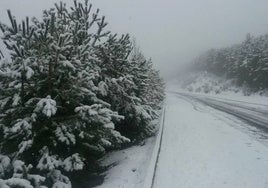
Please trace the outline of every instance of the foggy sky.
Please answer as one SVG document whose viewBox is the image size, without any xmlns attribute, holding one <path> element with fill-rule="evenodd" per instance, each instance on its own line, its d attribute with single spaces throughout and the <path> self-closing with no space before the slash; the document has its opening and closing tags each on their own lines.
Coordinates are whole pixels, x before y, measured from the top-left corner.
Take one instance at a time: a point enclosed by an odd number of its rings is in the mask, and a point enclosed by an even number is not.
<svg viewBox="0 0 268 188">
<path fill-rule="evenodd" d="M 128 33 L 135 37 L 138 44 L 146 56 L 152 58 L 156 68 L 160 70 L 163 76 L 167 79 L 176 74 L 179 68 L 186 64 L 202 52 L 212 48 L 216 48 L 223 47 L 243 41 L 247 33 L 255 35 L 268 33 L 268 0 L 92 0 L 93 8 L 100 8 L 101 14 L 106 16 L 110 30 L 121 34 Z M 51 7 L 56 0 L 0 0 L 0 21 L 7 23 L 8 19 L 5 9 L 11 9 L 14 15 L 20 19 L 26 16 L 33 16 L 40 17 L 43 9 Z M 62 0 L 66 2 L 72 3 L 72 0 Z M 1 49 L 4 46 L 0 45 Z"/>
</svg>

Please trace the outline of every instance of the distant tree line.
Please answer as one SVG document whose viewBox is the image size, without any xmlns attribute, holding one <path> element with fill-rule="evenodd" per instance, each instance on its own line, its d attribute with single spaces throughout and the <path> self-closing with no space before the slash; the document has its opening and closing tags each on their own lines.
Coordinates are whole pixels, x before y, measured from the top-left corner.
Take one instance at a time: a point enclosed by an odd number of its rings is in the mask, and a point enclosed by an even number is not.
<svg viewBox="0 0 268 188">
<path fill-rule="evenodd" d="M 109 150 L 122 147 L 124 144 L 140 140 L 153 134 L 155 128 L 151 121 L 158 118 L 164 96 L 164 84 L 157 71 L 153 67 L 151 60 L 145 58 L 137 46 L 131 40 L 129 35 L 117 36 L 106 29 L 107 23 L 104 17 L 99 16 L 99 9 L 93 12 L 92 5 L 87 2 L 81 3 L 74 1 L 74 5 L 69 8 L 63 3 L 55 4 L 55 7 L 44 11 L 42 21 L 34 18 L 30 21 L 28 17 L 19 23 L 8 10 L 10 24 L 1 24 L 0 27 L 3 34 L 2 40 L 10 54 L 11 58 L 0 60 L 0 187 L 65 187 L 71 187 L 71 183 L 67 175 L 92 167 L 98 158 L 104 155 Z"/>
<path fill-rule="evenodd" d="M 264 35 L 256 37 L 254 37 L 248 34 L 244 42 L 240 44 L 234 45 L 230 47 L 219 49 L 212 49 L 207 52 L 196 59 L 196 67 L 202 70 L 206 70 L 220 76 L 228 76 L 226 77 L 234 79 L 238 86 L 244 85 L 250 88 L 254 91 L 264 90 L 268 88 L 268 35 Z"/>
</svg>

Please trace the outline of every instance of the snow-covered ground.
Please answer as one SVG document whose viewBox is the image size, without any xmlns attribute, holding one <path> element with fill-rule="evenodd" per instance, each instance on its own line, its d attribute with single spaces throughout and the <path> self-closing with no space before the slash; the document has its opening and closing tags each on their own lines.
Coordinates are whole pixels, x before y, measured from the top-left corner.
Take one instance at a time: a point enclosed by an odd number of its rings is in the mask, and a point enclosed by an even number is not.
<svg viewBox="0 0 268 188">
<path fill-rule="evenodd" d="M 113 152 L 109 154 L 103 159 L 102 164 L 105 165 L 112 165 L 110 169 L 105 173 L 105 179 L 103 184 L 96 188 L 142 188 L 145 182 L 146 177 L 148 172 L 146 171 L 149 167 L 156 139 L 153 137 L 146 140 L 145 145 L 141 146 L 134 146 L 130 148 L 118 151 Z"/>
<path fill-rule="evenodd" d="M 233 80 L 228 79 L 219 77 L 209 73 L 203 72 L 198 72 L 194 73 L 190 73 L 186 76 L 178 80 L 174 80 L 170 81 L 167 85 L 167 92 L 177 92 L 195 95 L 199 96 L 210 97 L 219 100 L 223 99 L 224 101 L 229 100 L 232 102 L 243 102 L 248 104 L 250 103 L 258 105 L 268 105 L 268 89 L 257 92 L 250 92 L 250 89 L 246 87 L 240 87 L 234 86 Z"/>
<path fill-rule="evenodd" d="M 201 94 L 212 96 L 224 96 L 224 98 L 234 100 L 241 100 L 251 102 L 262 103 L 264 100 L 268 105 L 268 90 L 261 90 L 257 92 L 250 91 L 249 87 L 243 86 L 235 86 L 235 81 L 233 80 L 222 77 L 219 77 L 210 73 L 204 72 L 194 72 L 188 73 L 184 76 L 177 80 L 178 79 L 172 80 L 174 81 L 169 82 L 168 87 L 169 89 L 178 91 Z"/>
<path fill-rule="evenodd" d="M 146 176 L 146 170 L 148 166 L 148 162 L 149 162 L 153 147 L 153 144 L 155 140 L 154 138 L 151 138 L 146 141 L 145 145 L 141 146 L 134 146 L 130 148 L 118 151 L 113 152 L 109 154 L 103 159 L 102 164 L 105 165 L 112 165 L 110 169 L 104 174 L 106 174 L 104 182 L 102 185 L 98 186 L 98 188 L 129 188 L 142 187 L 145 174 Z"/>
<path fill-rule="evenodd" d="M 157 155 L 159 151 L 161 136 L 163 120 L 164 120 L 164 110 L 161 117 L 155 123 L 159 124 L 159 128 L 157 133 L 161 133 L 153 137 L 149 138 L 145 140 L 144 144 L 137 146 L 133 146 L 129 148 L 117 151 L 112 152 L 105 157 L 101 161 L 102 165 L 107 166 L 111 166 L 109 170 L 105 174 L 105 178 L 104 183 L 96 188 L 151 188 L 153 178 L 154 174 L 155 166 L 157 159 Z"/>
<path fill-rule="evenodd" d="M 257 124 L 253 127 L 247 119 L 260 116 L 264 123 L 268 120 L 264 114 L 268 114 L 268 97 L 256 93 L 246 97 L 242 91 L 234 92 L 235 89 L 225 90 L 218 93 L 212 88 L 211 92 L 196 92 L 183 89 L 177 83 L 168 85 L 167 89 L 166 110 L 165 117 L 160 120 L 164 126 L 162 143 L 160 144 L 161 135 L 159 134 L 155 137 L 147 139 L 144 145 L 140 146 L 135 146 L 119 151 L 112 152 L 101 161 L 105 165 L 115 164 L 106 172 L 105 182 L 97 188 L 150 188 L 152 183 L 154 188 L 176 187 L 199 188 L 221 187 L 232 188 L 251 188 L 255 187 L 262 188 L 268 187 L 268 131 L 261 129 Z M 223 106 L 225 110 L 213 107 L 213 105 Z M 201 83 L 195 83 L 196 88 L 203 87 Z M 228 113 L 228 110 L 237 112 L 237 116 L 233 113 Z M 161 145 L 159 156 L 158 151 Z M 243 119 L 243 115 L 248 117 Z"/>
<path fill-rule="evenodd" d="M 162 146 L 157 167 L 154 188 L 172 187 L 203 188 L 217 187 L 218 188 L 224 187 L 229 188 L 251 188 L 255 187 L 262 188 L 268 187 L 268 146 L 265 141 L 261 142 L 253 136 L 254 132 L 248 131 L 242 131 L 242 127 L 248 126 L 243 122 L 232 116 L 209 107 L 197 102 L 194 103 L 183 98 L 176 94 L 168 94 L 167 98 L 165 122 Z"/>
<path fill-rule="evenodd" d="M 124 150 L 113 152 L 102 161 L 104 165 L 116 164 L 106 172 L 105 183 L 97 188 L 149 188 L 153 178 L 154 169 L 154 165 L 156 165 L 156 171 L 153 184 L 153 188 L 178 187 L 197 188 L 224 188 L 254 188 L 252 187 L 264 188 L 268 187 L 268 143 L 267 134 L 261 130 L 248 124 L 242 120 L 227 113 L 217 110 L 199 102 L 183 96 L 175 92 L 167 93 L 166 106 L 166 114 L 164 120 L 163 139 L 157 164 L 155 164 L 157 155 L 158 147 L 160 143 L 160 134 L 155 138 L 149 138 L 143 146 L 134 146 Z M 243 104 L 251 107 L 258 104 L 246 103 Z"/>
</svg>

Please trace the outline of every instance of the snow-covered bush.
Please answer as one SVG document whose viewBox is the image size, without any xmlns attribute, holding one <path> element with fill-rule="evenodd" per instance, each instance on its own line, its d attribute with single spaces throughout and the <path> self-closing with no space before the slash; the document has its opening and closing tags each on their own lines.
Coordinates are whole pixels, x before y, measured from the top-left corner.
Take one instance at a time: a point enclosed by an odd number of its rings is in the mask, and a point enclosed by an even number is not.
<svg viewBox="0 0 268 188">
<path fill-rule="evenodd" d="M 102 71 L 101 74 L 103 82 L 100 86 L 103 91 L 101 94 L 103 99 L 108 101 L 116 111 L 125 116 L 124 120 L 120 121 L 116 126 L 118 130 L 130 137 L 136 139 L 140 137 L 144 138 L 146 136 L 152 134 L 152 129 L 150 122 L 158 116 L 159 105 L 164 97 L 163 85 L 158 72 L 153 69 L 151 60 L 147 60 L 137 48 L 134 43 L 131 42 L 129 35 L 122 35 L 120 38 L 115 35 L 110 35 L 109 39 L 104 43 L 98 46 L 96 58 L 97 58 Z"/>
<path fill-rule="evenodd" d="M 7 167 L 3 159 L 0 166 L 1 184 L 5 186 L 37 187 L 42 184 L 52 187 L 71 187 L 70 180 L 62 174 L 70 174 L 90 166 L 90 162 L 105 154 L 106 150 L 120 146 L 132 140 L 122 135 L 122 127 L 126 129 L 133 128 L 132 133 L 148 130 L 149 122 L 156 117 L 159 104 L 163 99 L 163 85 L 158 72 L 153 69 L 149 60 L 130 58 L 129 55 L 133 47 L 127 34 L 119 38 L 105 30 L 106 24 L 105 17 L 99 17 L 99 10 L 93 11 L 92 7 L 87 0 L 83 3 L 79 3 L 75 0 L 73 7 L 69 8 L 63 3 L 55 4 L 54 8 L 44 11 L 42 20 L 33 18 L 31 23 L 28 17 L 19 24 L 9 10 L 10 25 L 0 24 L 0 28 L 3 33 L 3 41 L 10 53 L 11 59 L 0 62 L 0 152 L 8 157 L 10 161 L 16 161 Z M 30 175 L 34 172 L 41 176 Z"/>
<path fill-rule="evenodd" d="M 19 25 L 15 19 L 8 10 L 8 14 L 11 22 L 11 26 L 1 24 L 1 29 L 3 33 L 3 41 L 12 56 L 10 60 L 1 64 L 0 110 L 2 114 L 0 121 L 2 135 L 0 152 L 10 157 L 14 160 L 23 160 L 23 164 L 31 164 L 34 170 L 44 175 L 49 172 L 59 169 L 68 172 L 83 169 L 87 162 L 88 157 L 94 156 L 93 149 L 103 154 L 107 145 L 102 141 L 106 139 L 110 147 L 130 141 L 119 133 L 115 134 L 114 123 L 123 118 L 112 110 L 110 104 L 100 99 L 97 95 L 100 91 L 99 86 L 100 68 L 94 58 L 94 45 L 98 45 L 109 32 L 104 31 L 106 24 L 104 17 L 99 17 L 99 9 L 94 14 L 91 6 L 86 0 L 84 4 L 74 1 L 74 6 L 69 10 L 64 3 L 56 4 L 55 8 L 44 11 L 43 20 L 33 19 L 32 25 L 28 18 Z M 58 183 L 53 187 L 63 187 L 64 182 Z M 8 185 L 10 176 L 4 175 Z M 1 174 L 6 173 L 1 165 Z"/>
<path fill-rule="evenodd" d="M 44 186 L 40 186 L 45 182 L 46 178 L 45 177 L 35 174 L 30 174 L 29 171 L 32 167 L 32 165 L 30 165 L 26 166 L 24 162 L 20 160 L 17 160 L 11 161 L 9 157 L 8 156 L 0 155 L 0 187 L 13 188 L 21 187 L 22 188 L 45 187 Z"/>
</svg>

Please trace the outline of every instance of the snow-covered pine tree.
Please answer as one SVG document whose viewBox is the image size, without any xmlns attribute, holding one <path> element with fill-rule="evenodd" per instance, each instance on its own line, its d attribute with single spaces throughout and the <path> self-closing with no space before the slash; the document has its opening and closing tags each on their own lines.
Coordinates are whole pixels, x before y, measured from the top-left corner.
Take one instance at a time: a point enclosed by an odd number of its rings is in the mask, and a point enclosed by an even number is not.
<svg viewBox="0 0 268 188">
<path fill-rule="evenodd" d="M 150 59 L 147 60 L 139 49 L 134 40 L 133 45 L 133 49 L 130 55 L 131 72 L 133 76 L 133 80 L 137 88 L 134 94 L 142 101 L 140 109 L 144 109 L 142 110 L 151 117 L 151 120 L 143 121 L 141 121 L 141 132 L 143 132 L 147 135 L 151 135 L 154 131 L 154 124 L 150 121 L 159 117 L 159 110 L 162 106 L 162 102 L 164 98 L 164 86 L 163 82 L 160 77 L 159 72 L 154 69 L 153 66 L 152 60 Z M 145 118 L 140 118 L 142 120 Z"/>
<path fill-rule="evenodd" d="M 133 44 L 133 49 L 130 56 L 131 65 L 135 65 L 133 67 L 132 73 L 134 73 L 134 81 L 138 88 L 136 92 L 138 97 L 142 99 L 143 100 L 143 104 L 149 106 L 154 110 L 155 110 L 159 109 L 164 98 L 164 83 L 160 76 L 159 71 L 158 71 L 153 68 L 153 64 L 151 59 L 146 59 L 134 41 Z M 154 113 L 154 112 L 151 113 L 152 117 Z"/>
<path fill-rule="evenodd" d="M 96 57 L 98 59 L 100 67 L 102 68 L 101 77 L 102 75 L 102 85 L 99 86 L 103 88 L 103 91 L 106 95 L 105 100 L 112 104 L 112 108 L 117 111 L 121 114 L 125 116 L 124 120 L 119 124 L 117 124 L 117 129 L 126 134 L 125 130 L 129 130 L 128 135 L 132 138 L 134 137 L 134 129 L 130 130 L 133 126 L 138 124 L 137 120 L 137 114 L 135 114 L 137 104 L 138 106 L 142 101 L 136 97 L 134 91 L 136 87 L 135 83 L 133 81 L 133 76 L 132 76 L 128 59 L 129 54 L 131 50 L 131 43 L 128 35 L 122 35 L 121 37 L 117 37 L 117 35 L 110 35 L 108 40 L 103 44 L 98 46 L 98 49 Z M 135 130 L 137 132 L 139 130 Z"/>
<path fill-rule="evenodd" d="M 152 134 L 153 128 L 151 125 L 151 121 L 156 117 L 156 111 L 150 106 L 146 100 L 146 95 L 152 78 L 149 78 L 152 68 L 151 63 L 145 59 L 141 53 L 132 53 L 132 50 L 135 49 L 128 35 L 124 35 L 120 37 L 111 34 L 109 40 L 101 45 L 99 44 L 96 58 L 98 59 L 100 67 L 102 67 L 102 73 L 101 73 L 103 80 L 102 88 L 104 88 L 104 92 L 106 95 L 105 100 L 112 104 L 112 108 L 125 116 L 125 119 L 117 124 L 117 129 L 124 134 L 134 139 L 143 138 L 148 135 Z"/>
<path fill-rule="evenodd" d="M 248 34 L 243 42 L 232 46 L 227 48 L 217 49 L 211 50 L 201 56 L 197 61 L 197 66 L 208 71 L 220 76 L 226 76 L 235 80 L 238 86 L 246 86 L 246 90 L 245 94 L 250 94 L 250 92 L 260 91 L 263 92 L 268 89 L 268 78 L 267 74 L 268 68 L 268 35 L 263 35 L 258 37 L 254 37 Z M 252 90 L 248 92 L 247 90 Z"/>
<path fill-rule="evenodd" d="M 99 17 L 99 10 L 92 14 L 92 6 L 86 0 L 84 4 L 74 1 L 74 6 L 68 9 L 64 3 L 55 4 L 55 8 L 44 11 L 43 20 L 32 19 L 32 24 L 27 17 L 20 25 L 8 10 L 11 26 L 1 24 L 1 29 L 4 35 L 3 40 L 11 55 L 11 60 L 2 62 L 0 67 L 1 87 L 0 110 L 2 114 L 0 122 L 3 134 L 0 145 L 0 153 L 8 156 L 12 162 L 21 160 L 25 169 L 29 164 L 34 171 L 47 176 L 51 181 L 48 187 L 64 185 L 69 186 L 68 178 L 63 176 L 60 171 L 69 172 L 80 170 L 89 165 L 91 160 L 104 154 L 106 148 L 116 146 L 129 141 L 126 137 L 120 135 L 120 133 L 114 130 L 114 123 L 124 118 L 111 109 L 111 105 L 98 97 L 99 94 L 104 94 L 102 88 L 103 83 L 100 78 L 101 68 L 94 57 L 95 46 L 100 45 L 109 32 L 105 32 L 106 21 L 104 17 Z M 8 172 L 3 178 L 7 180 L 15 176 Z M 23 174 L 29 171 L 24 170 L 19 177 L 28 180 Z M 10 168 L 14 173 L 16 168 Z"/>
<path fill-rule="evenodd" d="M 147 91 L 147 102 L 153 109 L 158 110 L 162 109 L 162 103 L 165 97 L 165 90 L 164 92 L 165 87 L 163 79 L 160 76 L 160 72 L 154 69 L 150 69 L 149 72 L 149 82 L 150 84 L 146 91 Z"/>
</svg>

